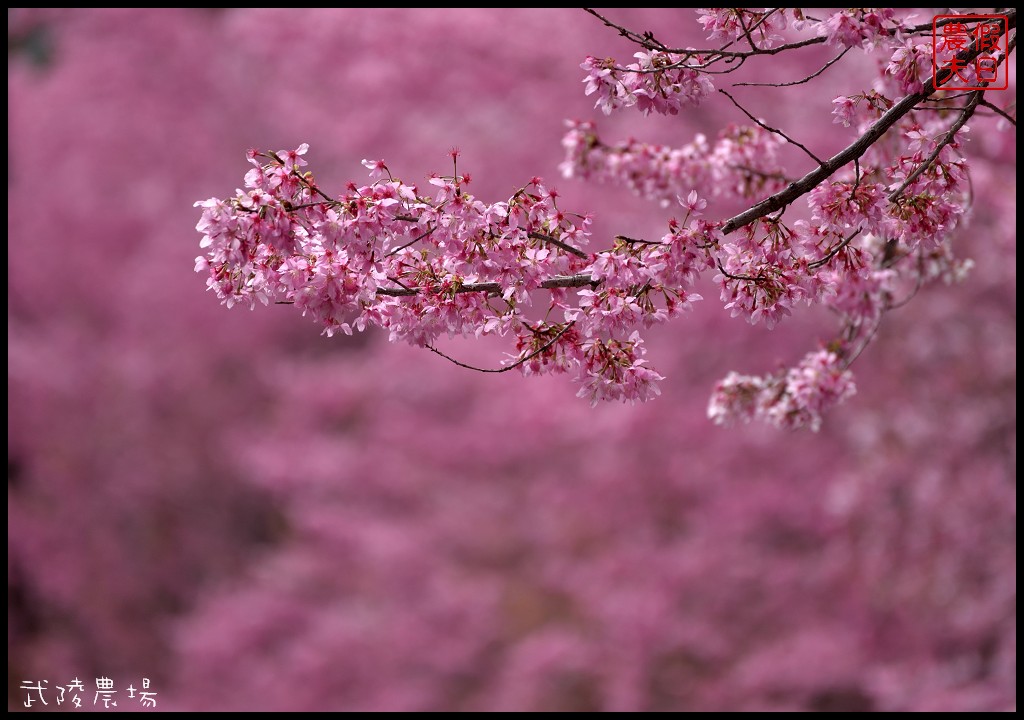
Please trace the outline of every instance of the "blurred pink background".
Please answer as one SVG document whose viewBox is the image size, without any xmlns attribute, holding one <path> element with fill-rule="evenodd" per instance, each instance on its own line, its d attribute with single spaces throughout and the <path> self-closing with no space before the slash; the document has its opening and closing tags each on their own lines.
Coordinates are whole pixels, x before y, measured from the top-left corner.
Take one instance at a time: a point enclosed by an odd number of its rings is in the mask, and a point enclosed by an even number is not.
<svg viewBox="0 0 1024 720">
<path fill-rule="evenodd" d="M 198 245 L 196 200 L 230 195 L 246 171 L 245 150 L 310 146 L 310 166 L 328 190 L 367 178 L 359 160 L 385 158 L 395 174 L 414 182 L 451 167 L 446 152 L 455 145 L 480 197 L 501 200 L 538 174 L 560 189 L 564 208 L 595 212 L 595 249 L 613 235 L 660 236 L 671 213 L 615 190 L 558 178 L 565 118 L 595 119 L 607 140 L 629 136 L 676 145 L 745 118 L 719 99 L 679 117 L 603 116 L 583 94 L 581 60 L 588 54 L 628 59 L 635 49 L 580 9 L 9 10 L 8 253 L 9 311 L 9 709 L 25 711 L 23 681 L 113 678 L 118 688 L 150 677 L 161 710 L 1004 710 L 1016 707 L 1016 275 L 1016 133 L 976 117 L 969 133 L 976 206 L 957 250 L 977 265 L 963 285 L 930 287 L 884 323 L 877 342 L 854 366 L 860 392 L 827 418 L 821 433 L 790 434 L 759 426 L 716 428 L 704 416 L 711 385 L 729 370 L 760 374 L 797 360 L 833 327 L 825 314 L 806 312 L 772 332 L 729 319 L 710 284 L 695 312 L 651 334 L 648 358 L 668 378 L 655 402 L 590 408 L 563 379 L 475 374 L 375 333 L 329 339 L 288 307 L 225 310 L 192 271 Z M 867 88 L 878 58 L 855 51 L 841 68 L 799 89 L 736 89 L 748 108 L 826 154 L 850 142 L 849 131 L 831 122 L 832 97 Z M 704 44 L 693 10 L 617 10 L 610 17 L 676 44 Z M 797 80 L 831 56 L 820 47 L 751 64 L 741 79 Z M 449 342 L 445 350 L 470 363 L 497 367 L 505 348 L 491 343 Z M 806 171 L 804 157 L 793 154 L 793 173 Z"/>
</svg>

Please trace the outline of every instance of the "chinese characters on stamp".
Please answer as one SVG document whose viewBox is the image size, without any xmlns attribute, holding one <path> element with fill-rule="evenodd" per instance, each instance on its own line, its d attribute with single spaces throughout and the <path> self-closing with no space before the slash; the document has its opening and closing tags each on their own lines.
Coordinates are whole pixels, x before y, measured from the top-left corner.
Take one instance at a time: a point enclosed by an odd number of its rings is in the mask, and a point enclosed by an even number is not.
<svg viewBox="0 0 1024 720">
<path fill-rule="evenodd" d="M 1008 65 L 1006 61 L 1008 48 L 1008 18 L 1003 15 L 936 15 L 933 21 L 933 75 L 936 79 L 936 84 L 945 90 L 969 90 L 1006 89 L 1008 85 Z M 972 59 L 964 59 L 962 54 L 973 48 L 978 51 Z M 941 68 L 946 68 L 950 73 L 940 83 L 939 74 Z"/>
</svg>

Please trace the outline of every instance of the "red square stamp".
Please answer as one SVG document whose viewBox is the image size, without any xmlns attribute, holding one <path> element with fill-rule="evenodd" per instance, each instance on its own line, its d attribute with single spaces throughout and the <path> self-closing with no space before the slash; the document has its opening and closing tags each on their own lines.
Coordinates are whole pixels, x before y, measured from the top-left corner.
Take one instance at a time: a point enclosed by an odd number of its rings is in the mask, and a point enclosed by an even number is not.
<svg viewBox="0 0 1024 720">
<path fill-rule="evenodd" d="M 945 90 L 1008 89 L 1008 18 L 1000 14 L 966 15 L 936 15 L 933 20 L 933 75 L 936 79 L 936 87 Z M 971 60 L 963 59 L 962 54 L 973 49 L 978 52 Z"/>
</svg>

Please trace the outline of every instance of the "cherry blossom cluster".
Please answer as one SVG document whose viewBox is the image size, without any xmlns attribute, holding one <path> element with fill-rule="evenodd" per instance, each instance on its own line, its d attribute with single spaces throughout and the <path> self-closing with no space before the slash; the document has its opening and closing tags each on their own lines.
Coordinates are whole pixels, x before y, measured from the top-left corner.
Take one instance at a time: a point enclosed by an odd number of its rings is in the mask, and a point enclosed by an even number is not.
<svg viewBox="0 0 1024 720">
<path fill-rule="evenodd" d="M 562 141 L 566 155 L 559 167 L 564 178 L 576 178 L 625 186 L 639 196 L 656 201 L 667 207 L 696 187 L 713 197 L 738 197 L 744 199 L 759 199 L 784 187 L 787 181 L 777 161 L 778 150 L 787 141 L 757 126 L 727 125 L 713 144 L 702 134 L 696 135 L 693 141 L 677 148 L 630 139 L 609 145 L 600 139 L 595 122 L 571 120 L 566 122 L 568 130 Z"/>
<path fill-rule="evenodd" d="M 713 42 L 728 43 L 748 36 L 761 48 L 769 48 L 783 40 L 779 33 L 787 27 L 786 9 L 759 10 L 748 8 L 699 8 L 698 19 L 705 31 L 711 31 L 707 38 Z M 793 10 L 796 18 L 802 17 L 798 8 Z"/>
<path fill-rule="evenodd" d="M 869 52 L 888 40 L 899 41 L 905 28 L 905 22 L 897 17 L 894 8 L 847 8 L 833 12 L 822 20 L 813 20 L 806 16 L 800 8 L 779 8 L 763 9 L 741 8 L 699 8 L 698 20 L 706 31 L 710 31 L 709 40 L 726 44 L 739 40 L 747 42 L 752 47 L 763 50 L 779 45 L 784 39 L 780 34 L 789 25 L 798 30 L 813 28 L 828 45 L 847 48 L 859 47 Z"/>
<path fill-rule="evenodd" d="M 512 319 L 519 317 L 517 305 L 528 301 L 528 292 L 550 277 L 574 274 L 582 269 L 589 217 L 567 215 L 556 208 L 557 192 L 546 189 L 537 178 L 507 201 L 486 205 L 464 190 L 472 182 L 469 174 L 429 178 L 435 192 L 430 198 L 416 187 L 391 178 L 383 161 L 364 161 L 374 183 L 362 187 L 350 184 L 346 193 L 333 199 L 320 190 L 310 172 L 300 173 L 307 144 L 294 151 L 274 153 L 248 152 L 254 168 L 245 176 L 246 189 L 228 201 L 212 199 L 196 204 L 204 209 L 198 226 L 207 255 L 197 259 L 197 271 L 210 271 L 208 284 L 225 303 L 290 302 L 323 324 L 327 334 L 363 329 L 369 322 L 389 329 L 393 339 L 404 339 L 423 345 L 446 333 L 452 336 L 514 329 Z"/>
<path fill-rule="evenodd" d="M 762 322 L 770 329 L 791 313 L 795 305 L 817 303 L 836 292 L 835 286 L 840 276 L 836 273 L 818 272 L 824 254 L 823 241 L 827 242 L 827 236 L 798 232 L 777 221 L 768 220 L 749 225 L 734 239 L 721 245 L 720 274 L 715 277 L 721 288 L 721 300 L 734 317 L 744 317 L 752 324 Z"/>
<path fill-rule="evenodd" d="M 732 372 L 717 384 L 708 406 L 708 415 L 715 423 L 727 425 L 737 421 L 763 420 L 779 428 L 790 429 L 806 427 L 814 431 L 820 428 L 824 411 L 856 393 L 851 371 L 847 370 L 836 353 L 826 350 L 821 350 L 809 354 L 795 367 L 767 376 L 747 376 Z"/>
<path fill-rule="evenodd" d="M 636 62 L 621 68 L 613 58 L 587 57 L 581 66 L 587 73 L 585 95 L 597 94 L 595 105 L 607 114 L 618 108 L 634 106 L 646 115 L 652 112 L 675 115 L 684 107 L 699 106 L 715 89 L 707 75 L 699 70 L 700 59 L 663 51 L 642 51 L 634 54 Z"/>
<path fill-rule="evenodd" d="M 819 36 L 826 37 L 826 44 L 848 48 L 860 47 L 866 51 L 871 51 L 885 40 L 894 39 L 899 40 L 905 24 L 895 16 L 895 8 L 848 8 L 831 14 L 817 26 Z"/>
<path fill-rule="evenodd" d="M 917 42 L 909 38 L 905 43 L 894 51 L 886 68 L 887 73 L 898 83 L 899 90 L 904 94 L 922 92 L 925 82 L 931 77 L 933 68 L 933 44 L 929 42 Z"/>
<path fill-rule="evenodd" d="M 852 123 L 860 130 L 876 120 L 887 110 L 892 106 L 892 101 L 873 89 L 860 94 L 855 94 L 848 97 L 841 95 L 833 100 L 835 117 L 833 123 L 841 124 L 845 127 L 850 127 Z"/>
</svg>

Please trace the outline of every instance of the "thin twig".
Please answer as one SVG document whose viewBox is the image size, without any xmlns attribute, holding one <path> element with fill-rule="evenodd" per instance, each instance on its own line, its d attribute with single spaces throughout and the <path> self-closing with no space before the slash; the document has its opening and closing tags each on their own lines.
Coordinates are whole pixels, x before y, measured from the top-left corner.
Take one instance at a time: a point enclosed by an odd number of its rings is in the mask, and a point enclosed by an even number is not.
<svg viewBox="0 0 1024 720">
<path fill-rule="evenodd" d="M 384 258 L 389 258 L 419 241 L 425 238 L 431 234 L 436 230 L 436 226 L 431 228 L 419 236 L 408 242 L 396 248 L 388 253 Z"/>
<path fill-rule="evenodd" d="M 753 82 L 747 82 L 733 83 L 733 87 L 744 86 L 781 87 L 786 87 L 793 86 L 805 83 L 818 76 L 841 59 L 851 48 L 846 48 L 837 56 L 833 59 L 829 61 L 820 69 L 814 73 L 800 80 L 781 83 Z"/>
<path fill-rule="evenodd" d="M 844 359 L 843 368 L 848 369 L 872 342 L 881 325 L 881 316 L 874 323 L 870 331 L 859 348 L 855 351 L 851 357 Z"/>
<path fill-rule="evenodd" d="M 1015 128 L 1016 124 L 1016 120 L 1003 110 L 997 106 L 983 99 L 979 103 L 979 104 L 992 110 L 1012 124 Z"/>
<path fill-rule="evenodd" d="M 903 299 L 895 302 L 892 301 L 891 296 L 884 309 L 888 311 L 901 308 L 910 302 L 919 292 L 922 288 L 924 283 L 924 256 L 919 250 L 917 260 L 917 275 L 915 279 L 915 285 L 912 291 Z M 907 255 L 902 256 L 907 258 Z"/>
<path fill-rule="evenodd" d="M 772 8 L 762 14 L 760 19 L 751 26 L 747 32 L 749 38 L 749 34 L 752 33 L 765 23 L 770 16 L 782 10 L 782 8 Z M 763 39 L 767 39 L 765 34 L 762 30 L 761 36 Z M 759 47 L 754 49 L 760 49 Z"/>
<path fill-rule="evenodd" d="M 847 237 L 834 248 L 824 257 L 819 260 L 809 263 L 808 268 L 815 269 L 826 264 L 837 254 L 850 243 L 853 239 L 855 237 L 862 232 L 862 229 L 858 229 Z"/>
<path fill-rule="evenodd" d="M 538 240 L 552 244 L 583 259 L 589 259 L 588 254 L 552 236 L 536 232 L 529 232 L 528 235 L 529 238 Z"/>
<path fill-rule="evenodd" d="M 764 13 L 760 19 L 752 26 L 747 31 L 744 35 L 748 37 L 748 43 L 749 41 L 749 33 L 751 33 L 765 23 L 768 18 L 773 14 L 781 10 L 781 8 L 771 8 L 768 12 Z M 732 45 L 737 42 L 739 38 L 734 38 L 724 44 L 720 49 L 725 50 Z M 740 14 L 745 11 L 742 9 L 737 9 Z M 764 37 L 764 33 L 762 31 L 762 37 Z"/>
<path fill-rule="evenodd" d="M 658 41 L 650 34 L 641 35 L 641 34 L 619 25 L 609 20 L 595 10 L 590 8 L 581 8 L 586 12 L 597 18 L 605 25 L 615 30 L 623 37 L 647 49 L 651 50 L 668 51 L 667 47 Z"/>
<path fill-rule="evenodd" d="M 769 281 L 767 277 L 756 277 L 732 274 L 725 270 L 720 261 L 717 261 L 718 268 L 724 276 L 730 279 L 752 282 L 759 284 Z"/>
<path fill-rule="evenodd" d="M 735 170 L 744 173 L 765 179 L 778 180 L 784 182 L 791 182 L 792 179 L 779 172 L 767 172 L 758 170 L 744 165 L 730 164 L 729 169 Z"/>
<path fill-rule="evenodd" d="M 333 205 L 338 206 L 342 204 L 340 200 L 333 200 L 331 201 L 315 201 L 307 203 L 295 205 L 290 204 L 284 208 L 289 211 L 305 209 L 312 207 L 320 207 Z"/>
<path fill-rule="evenodd" d="M 730 99 L 736 107 L 742 111 L 751 120 L 764 129 L 780 136 L 801 149 L 821 166 L 825 163 L 821 160 L 805 146 L 791 138 L 779 129 L 773 128 L 764 123 L 755 117 L 739 104 L 732 95 L 723 89 L 717 90 Z"/>
<path fill-rule="evenodd" d="M 748 29 L 743 17 L 743 9 L 737 9 L 736 18 L 743 30 L 743 36 L 747 41 L 748 44 L 753 51 L 757 51 L 758 49 L 751 36 L 751 30 Z"/>
<path fill-rule="evenodd" d="M 291 174 L 296 177 L 299 181 L 309 189 L 319 195 L 324 199 L 329 202 L 338 204 L 336 200 L 332 198 L 321 190 L 306 178 L 293 167 Z M 270 157 L 280 165 L 284 167 L 285 163 L 276 153 L 272 151 L 264 154 L 265 157 Z"/>
<path fill-rule="evenodd" d="M 965 97 L 969 97 L 970 91 L 961 93 L 948 95 L 938 98 L 928 98 L 923 102 L 934 103 L 946 102 Z M 935 108 L 938 109 L 949 109 L 951 108 L 956 109 L 957 106 L 948 106 L 944 108 Z"/>
<path fill-rule="evenodd" d="M 400 287 L 410 291 L 415 292 L 415 290 L 402 282 L 401 280 L 397 278 L 392 276 L 388 276 L 388 279 L 400 286 Z"/>
<path fill-rule="evenodd" d="M 469 365 L 453 358 L 429 344 L 424 345 L 427 349 L 458 366 L 467 369 L 485 373 L 493 373 L 498 374 L 506 372 L 516 368 L 552 347 L 576 322 L 575 320 L 570 322 L 550 340 L 536 350 L 507 366 L 497 369 L 481 368 Z M 532 331 L 534 330 L 524 323 L 525 326 Z"/>
</svg>

